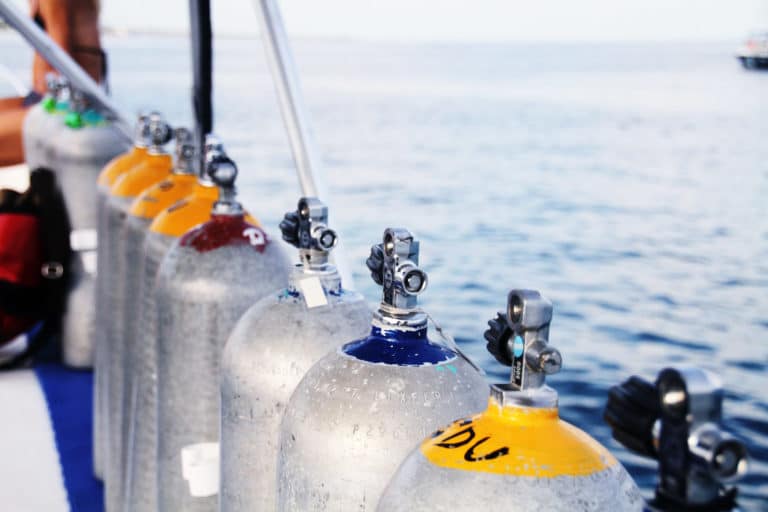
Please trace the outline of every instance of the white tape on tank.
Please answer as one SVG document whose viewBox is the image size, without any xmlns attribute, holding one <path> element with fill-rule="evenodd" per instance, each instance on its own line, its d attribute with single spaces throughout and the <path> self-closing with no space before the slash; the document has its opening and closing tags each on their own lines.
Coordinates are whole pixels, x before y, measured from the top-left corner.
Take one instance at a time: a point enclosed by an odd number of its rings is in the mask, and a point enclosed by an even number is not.
<svg viewBox="0 0 768 512">
<path fill-rule="evenodd" d="M 316 276 L 306 278 L 299 281 L 299 285 L 306 304 L 308 308 L 311 308 L 328 305 L 328 301 L 320 279 Z"/>
<path fill-rule="evenodd" d="M 190 497 L 210 497 L 219 493 L 219 463 L 220 455 L 219 443 L 208 442 L 194 444 L 183 447 L 181 451 L 182 477 L 188 482 Z"/>
<path fill-rule="evenodd" d="M 78 229 L 76 230 L 72 230 L 70 234 L 70 244 L 73 251 L 84 251 L 95 250 L 97 247 L 97 234 L 95 229 Z"/>
</svg>

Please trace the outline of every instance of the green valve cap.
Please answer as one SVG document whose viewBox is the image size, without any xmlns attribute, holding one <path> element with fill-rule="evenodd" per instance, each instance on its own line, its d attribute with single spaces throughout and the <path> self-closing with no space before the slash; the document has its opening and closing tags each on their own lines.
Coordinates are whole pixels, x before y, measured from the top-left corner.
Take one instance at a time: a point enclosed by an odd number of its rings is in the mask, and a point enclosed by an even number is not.
<svg viewBox="0 0 768 512">
<path fill-rule="evenodd" d="M 56 106 L 56 99 L 50 96 L 46 96 L 48 97 L 43 98 L 41 103 L 44 110 L 48 112 L 53 112 Z"/>
<path fill-rule="evenodd" d="M 83 126 L 83 122 L 82 118 L 80 114 L 76 112 L 70 112 L 66 114 L 65 123 L 68 127 L 73 128 L 80 128 Z"/>
</svg>

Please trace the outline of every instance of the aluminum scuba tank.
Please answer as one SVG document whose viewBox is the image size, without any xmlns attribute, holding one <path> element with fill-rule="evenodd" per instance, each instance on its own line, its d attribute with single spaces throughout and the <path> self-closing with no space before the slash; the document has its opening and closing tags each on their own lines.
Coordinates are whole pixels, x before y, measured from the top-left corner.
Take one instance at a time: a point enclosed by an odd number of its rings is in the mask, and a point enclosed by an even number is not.
<svg viewBox="0 0 768 512">
<path fill-rule="evenodd" d="M 90 107 L 88 101 L 80 91 L 73 90 L 69 104 L 70 108 L 64 119 L 64 128 L 52 143 L 56 160 L 55 171 L 67 205 L 67 209 L 73 230 L 91 229 L 96 230 L 97 214 L 95 201 L 98 175 L 106 164 L 116 156 L 128 150 L 128 145 L 115 125 L 101 113 Z"/>
<path fill-rule="evenodd" d="M 68 81 L 65 77 L 52 74 L 46 75 L 47 87 L 50 92 L 31 112 L 32 116 L 29 120 L 25 119 L 22 129 L 22 141 L 26 163 L 30 169 L 41 167 L 56 168 L 52 146 L 60 132 L 65 129 L 64 118 L 69 109 L 70 90 Z"/>
<path fill-rule="evenodd" d="M 87 250 L 73 250 L 73 262 L 65 312 L 62 316 L 61 332 L 62 358 L 66 365 L 76 368 L 91 368 L 95 362 L 95 348 L 92 344 L 95 319 L 94 306 L 94 300 L 96 285 L 96 251 L 92 244 Z"/>
<path fill-rule="evenodd" d="M 42 99 L 35 105 L 29 108 L 22 125 L 22 142 L 25 160 L 30 169 L 40 166 L 44 159 L 44 147 L 49 135 L 46 125 L 52 115 L 56 105 L 56 98 L 59 86 L 58 77 L 55 73 L 47 73 L 45 77 L 46 85 L 46 91 Z"/>
<path fill-rule="evenodd" d="M 56 156 L 56 175 L 65 200 L 72 227 L 72 248 L 86 261 L 93 261 L 91 265 L 81 266 L 79 270 L 86 271 L 85 275 L 73 275 L 73 285 L 67 300 L 67 309 L 64 315 L 62 333 L 62 347 L 64 364 L 75 367 L 89 367 L 93 365 L 94 352 L 93 325 L 95 320 L 94 309 L 94 299 L 97 240 L 97 177 L 103 166 L 117 154 L 127 150 L 126 145 L 118 129 L 97 112 L 88 108 L 85 98 L 77 91 L 73 91 L 70 103 L 70 109 L 65 118 L 66 129 L 52 142 L 53 152 Z M 79 305 L 73 301 L 86 301 Z"/>
<path fill-rule="evenodd" d="M 697 367 L 681 367 L 663 369 L 653 384 L 635 375 L 620 385 L 611 388 L 604 418 L 611 427 L 614 439 L 636 454 L 657 460 L 659 464 L 659 478 L 654 497 L 645 509 L 651 512 L 696 511 L 736 511 L 738 489 L 733 485 L 747 474 L 749 464 L 746 445 L 721 429 L 723 393 L 722 382 L 717 375 Z"/>
<path fill-rule="evenodd" d="M 180 236 L 211 218 L 211 210 L 219 195 L 218 187 L 202 172 L 193 186 L 192 193 L 157 215 L 150 225 L 144 241 L 144 253 L 140 280 L 138 325 L 135 343 L 139 343 L 143 355 L 134 361 L 137 365 L 131 369 L 135 381 L 136 409 L 129 427 L 129 441 L 131 445 L 127 467 L 127 490 L 126 501 L 129 511 L 139 511 L 156 512 L 157 508 L 157 351 L 157 318 L 155 281 L 158 269 L 163 258 Z M 223 152 L 223 147 L 216 137 L 208 135 L 205 152 Z M 259 224 L 249 216 L 245 218 L 254 225 Z"/>
<path fill-rule="evenodd" d="M 552 316 L 552 304 L 534 290 L 512 290 L 509 295 L 506 313 L 489 322 L 491 328 L 486 333 L 489 350 L 502 364 L 512 367 L 511 382 L 491 385 L 487 410 L 472 417 L 464 417 L 435 431 L 407 457 L 387 487 L 378 506 L 379 512 L 448 510 L 463 511 L 493 511 L 522 510 L 619 512 L 642 510 L 642 501 L 638 488 L 621 464 L 602 446 L 584 432 L 558 418 L 557 392 L 545 385 L 545 376 L 559 371 L 562 361 L 560 353 L 548 344 L 549 328 Z"/>
<path fill-rule="evenodd" d="M 112 316 L 105 312 L 106 278 L 111 272 L 109 265 L 111 252 L 107 242 L 97 244 L 97 269 L 101 269 L 101 273 L 96 276 L 95 291 L 95 303 L 93 309 L 95 316 L 92 337 L 94 348 L 93 439 L 94 473 L 99 479 L 104 477 L 104 462 L 106 450 L 107 394 L 106 390 L 107 356 L 104 348 L 107 324 Z M 118 177 L 138 163 L 147 156 L 148 128 L 148 116 L 143 114 L 138 116 L 133 147 L 125 153 L 114 158 L 103 168 L 97 180 L 97 240 L 105 241 L 109 238 L 106 225 L 106 200 L 111 186 Z"/>
<path fill-rule="evenodd" d="M 218 449 L 220 416 L 219 371 L 223 345 L 240 316 L 259 299 L 284 284 L 288 277 L 289 264 L 282 250 L 268 239 L 264 231 L 246 221 L 243 210 L 234 198 L 235 164 L 224 155 L 208 153 L 209 175 L 220 188 L 220 198 L 213 206 L 211 220 L 187 233 L 178 240 L 164 258 L 157 275 L 158 347 L 158 511 L 217 511 L 219 469 Z"/>
<path fill-rule="evenodd" d="M 123 404 L 124 367 L 123 362 L 125 355 L 122 334 L 124 324 L 122 314 L 124 310 L 123 277 L 128 264 L 125 254 L 126 249 L 123 237 L 123 228 L 132 202 L 142 191 L 165 178 L 172 171 L 172 157 L 162 149 L 172 136 L 171 128 L 159 114 L 151 114 L 149 122 L 150 144 L 146 156 L 140 163 L 121 175 L 112 186 L 106 204 L 107 238 L 105 242 L 109 245 L 109 274 L 104 282 L 106 310 L 110 315 L 105 334 L 105 346 L 108 357 L 107 371 L 108 415 L 108 455 L 105 492 L 106 506 L 109 511 L 117 510 L 122 506 L 125 472 L 126 450 L 124 435 Z"/>
<path fill-rule="evenodd" d="M 95 230 L 77 232 L 73 231 L 70 238 L 73 252 L 73 264 L 66 303 L 66 307 L 61 320 L 61 338 L 62 360 L 68 366 L 75 368 L 92 368 L 95 364 L 95 348 L 93 341 L 95 318 L 94 304 L 96 289 L 96 272 L 97 268 L 96 237 Z"/>
<path fill-rule="evenodd" d="M 45 122 L 43 128 L 47 133 L 47 137 L 43 139 L 40 165 L 56 170 L 58 166 L 57 156 L 55 151 L 57 138 L 68 130 L 65 122 L 67 114 L 70 112 L 71 106 L 72 91 L 70 83 L 66 77 L 60 76 L 58 77 L 59 84 L 57 92 L 56 101 L 52 114 Z"/>
<path fill-rule="evenodd" d="M 276 470 L 280 421 L 291 394 L 307 370 L 330 350 L 349 340 L 363 338 L 370 329 L 371 312 L 360 294 L 342 288 L 341 279 L 335 267 L 328 263 L 328 255 L 337 242 L 336 233 L 327 227 L 327 207 L 315 198 L 301 198 L 297 211 L 287 213 L 281 225 L 282 238 L 299 249 L 300 262 L 294 269 L 287 287 L 266 296 L 247 311 L 237 324 L 225 347 L 222 359 L 221 395 L 222 405 L 220 510 L 224 512 L 262 510 L 276 510 Z"/>
<path fill-rule="evenodd" d="M 427 338 L 427 316 L 417 306 L 417 297 L 427 286 L 427 274 L 418 267 L 419 242 L 405 229 L 386 229 L 383 243 L 373 247 L 368 263 L 374 280 L 384 288 L 382 304 L 374 314 L 369 336 L 345 344 L 328 354 L 310 369 L 291 396 L 281 426 L 278 466 L 278 511 L 330 510 L 373 511 L 387 481 L 416 442 L 451 419 L 480 411 L 485 406 L 487 385 L 479 372 L 450 349 Z"/>
<path fill-rule="evenodd" d="M 173 131 L 176 144 L 174 170 L 167 178 L 146 189 L 133 201 L 123 228 L 122 240 L 127 264 L 123 273 L 124 319 L 121 335 L 124 349 L 123 366 L 124 379 L 122 404 L 123 408 L 123 435 L 126 440 L 126 460 L 124 501 L 128 510 L 141 509 L 139 505 L 132 503 L 131 492 L 131 466 L 137 447 L 131 436 L 137 421 L 149 421 L 148 417 L 136 418 L 136 411 L 139 398 L 137 392 L 136 381 L 139 370 L 142 366 L 144 357 L 155 357 L 146 350 L 147 344 L 137 337 L 140 323 L 141 287 L 144 270 L 144 242 L 151 222 L 161 212 L 189 194 L 193 188 L 196 178 L 193 160 L 196 153 L 191 132 L 185 128 L 178 128 Z M 141 494 L 135 497 L 141 502 Z"/>
</svg>

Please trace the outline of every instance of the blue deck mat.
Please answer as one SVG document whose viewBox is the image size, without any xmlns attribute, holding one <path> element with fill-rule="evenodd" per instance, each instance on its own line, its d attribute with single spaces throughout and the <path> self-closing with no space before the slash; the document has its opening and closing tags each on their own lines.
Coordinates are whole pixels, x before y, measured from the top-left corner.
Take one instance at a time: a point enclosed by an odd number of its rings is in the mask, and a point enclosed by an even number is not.
<svg viewBox="0 0 768 512">
<path fill-rule="evenodd" d="M 69 504 L 73 512 L 103 512 L 103 484 L 93 476 L 92 458 L 92 397 L 93 375 L 91 371 L 72 370 L 57 364 L 37 364 L 34 369 L 43 390 L 55 435 L 55 440 Z"/>
</svg>

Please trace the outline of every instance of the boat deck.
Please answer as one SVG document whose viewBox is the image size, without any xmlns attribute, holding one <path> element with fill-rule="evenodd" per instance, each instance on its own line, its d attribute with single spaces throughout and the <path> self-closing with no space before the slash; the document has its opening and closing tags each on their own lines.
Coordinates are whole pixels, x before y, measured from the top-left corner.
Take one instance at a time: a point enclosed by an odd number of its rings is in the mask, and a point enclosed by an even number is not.
<svg viewBox="0 0 768 512">
<path fill-rule="evenodd" d="M 103 484 L 93 477 L 91 429 L 92 409 L 92 372 L 68 369 L 58 364 L 39 364 L 33 368 L 0 372 L 0 407 L 4 419 L 0 424 L 0 451 L 3 455 L 4 464 L 0 464 L 0 502 L 5 510 L 24 512 L 56 512 L 60 511 L 95 512 L 103 510 Z"/>
</svg>

